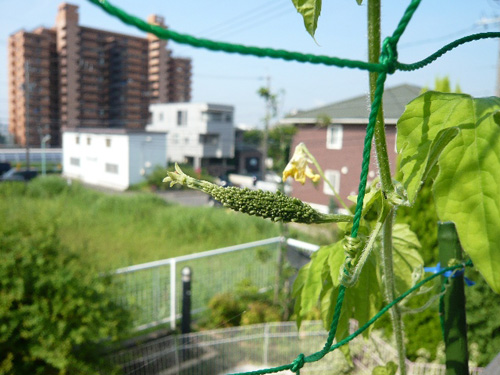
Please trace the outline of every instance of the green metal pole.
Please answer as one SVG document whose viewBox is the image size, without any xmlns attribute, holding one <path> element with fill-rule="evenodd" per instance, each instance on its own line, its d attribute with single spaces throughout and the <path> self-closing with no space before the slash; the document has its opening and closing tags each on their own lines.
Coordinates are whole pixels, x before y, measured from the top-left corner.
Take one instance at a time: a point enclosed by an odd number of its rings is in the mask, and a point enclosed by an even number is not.
<svg viewBox="0 0 500 375">
<path fill-rule="evenodd" d="M 446 375 L 469 375 L 468 362 L 467 332 L 464 287 L 464 276 L 456 274 L 447 281 L 447 277 L 442 276 L 442 282 L 449 282 L 446 292 L 441 301 L 441 310 L 442 326 L 444 338 L 446 359 Z M 438 223 L 439 256 L 441 267 L 446 267 L 457 262 L 461 262 L 463 258 L 463 253 L 455 227 L 454 223 L 450 222 Z"/>
</svg>

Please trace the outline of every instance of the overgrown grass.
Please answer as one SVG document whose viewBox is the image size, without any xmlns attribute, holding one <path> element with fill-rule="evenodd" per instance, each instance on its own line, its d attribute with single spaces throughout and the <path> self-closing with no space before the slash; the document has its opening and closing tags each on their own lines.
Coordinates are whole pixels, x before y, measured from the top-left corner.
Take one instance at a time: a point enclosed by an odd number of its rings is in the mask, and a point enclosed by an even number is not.
<svg viewBox="0 0 500 375">
<path fill-rule="evenodd" d="M 64 180 L 56 176 L 38 177 L 26 185 L 22 183 L 0 183 L 0 216 L 5 220 L 20 216 L 28 215 L 42 221 L 55 221 L 62 242 L 71 250 L 77 252 L 99 265 L 100 269 L 105 270 L 238 244 L 279 235 L 279 226 L 269 221 L 221 209 L 206 207 L 187 207 L 168 204 L 156 195 L 147 193 L 135 193 L 111 195 L 90 190 L 76 183 L 68 186 Z"/>
</svg>

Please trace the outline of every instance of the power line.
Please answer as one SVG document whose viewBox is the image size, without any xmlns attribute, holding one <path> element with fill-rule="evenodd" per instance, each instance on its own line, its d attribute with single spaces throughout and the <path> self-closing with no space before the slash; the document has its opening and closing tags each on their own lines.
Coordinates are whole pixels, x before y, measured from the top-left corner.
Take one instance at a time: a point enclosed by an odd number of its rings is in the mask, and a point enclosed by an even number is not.
<svg viewBox="0 0 500 375">
<path fill-rule="evenodd" d="M 261 80 L 264 78 L 261 76 L 232 76 L 220 75 L 200 74 L 194 73 L 194 75 L 198 78 L 220 79 L 235 80 Z"/>
<path fill-rule="evenodd" d="M 239 25 L 243 22 L 247 22 L 248 19 L 253 20 L 260 15 L 279 8 L 283 8 L 283 3 L 279 3 L 265 2 L 264 5 L 260 5 L 237 15 L 208 28 L 207 28 L 195 34 L 202 35 L 208 35 L 219 32 L 222 30 L 233 27 L 235 25 Z"/>
<path fill-rule="evenodd" d="M 425 39 L 413 42 L 403 43 L 399 45 L 398 44 L 398 48 L 406 48 L 413 47 L 436 42 L 440 42 L 440 41 L 452 39 L 470 32 L 479 27 L 478 23 L 467 28 L 457 31 L 453 33 L 434 38 Z"/>
<path fill-rule="evenodd" d="M 222 38 L 228 34 L 231 36 L 233 36 L 244 31 L 248 30 L 269 22 L 269 21 L 273 21 L 280 17 L 281 17 L 291 12 L 292 9 L 288 8 L 282 9 L 284 8 L 280 8 L 276 11 L 267 13 L 266 16 L 261 18 L 252 20 L 254 22 L 240 24 L 236 29 L 230 29 L 219 37 Z"/>
</svg>

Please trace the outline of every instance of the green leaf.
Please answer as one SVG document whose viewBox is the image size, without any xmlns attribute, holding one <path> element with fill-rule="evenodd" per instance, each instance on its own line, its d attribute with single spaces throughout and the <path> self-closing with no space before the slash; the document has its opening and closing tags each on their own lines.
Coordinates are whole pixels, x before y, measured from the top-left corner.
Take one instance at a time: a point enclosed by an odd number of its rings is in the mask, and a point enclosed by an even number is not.
<svg viewBox="0 0 500 375">
<path fill-rule="evenodd" d="M 293 3 L 298 12 L 302 15 L 304 22 L 305 27 L 308 33 L 314 38 L 315 32 L 317 27 L 318 21 L 319 16 L 321 12 L 322 0 L 292 0 Z"/>
<path fill-rule="evenodd" d="M 500 294 L 500 230 L 500 132 L 499 120 L 500 98 L 493 97 L 475 99 L 465 94 L 448 94 L 433 92 L 427 92 L 410 103 L 398 124 L 398 148 L 401 152 L 400 167 L 403 177 L 402 182 L 407 190 L 410 201 L 414 201 L 415 196 L 426 173 L 437 159 L 439 170 L 433 188 L 438 216 L 441 221 L 454 221 L 462 246 L 493 290 Z M 453 132 L 446 129 L 456 128 Z"/>
<path fill-rule="evenodd" d="M 329 256 L 328 260 L 330 276 L 332 281 L 333 286 L 338 287 L 340 280 L 340 274 L 343 270 L 342 267 L 344 263 L 345 259 L 345 255 L 343 245 L 341 240 L 335 244 L 331 250 L 330 256 Z"/>
<path fill-rule="evenodd" d="M 357 283 L 352 287 L 347 289 L 345 299 L 351 301 L 352 305 L 352 316 L 350 316 L 358 321 L 360 326 L 364 325 L 367 321 L 377 314 L 382 307 L 383 301 L 382 286 L 380 274 L 377 265 L 377 255 L 375 251 L 372 251 L 360 275 Z M 370 328 L 363 332 L 363 336 L 368 337 L 373 328 L 373 324 Z"/>
<path fill-rule="evenodd" d="M 406 291 L 415 285 L 421 278 L 423 274 L 423 259 L 420 254 L 420 243 L 417 237 L 407 224 L 396 224 L 393 228 L 393 259 L 394 265 L 395 287 L 398 295 Z"/>
<path fill-rule="evenodd" d="M 455 127 L 459 124 L 462 118 L 460 113 L 470 111 L 470 106 L 462 100 L 452 100 L 457 96 L 462 99 L 471 98 L 466 95 L 456 94 L 446 94 L 429 91 L 420 96 L 408 104 L 405 111 L 397 123 L 397 149 L 400 154 L 399 167 L 399 172 L 403 174 L 402 182 L 407 192 L 409 201 L 413 204 L 417 193 L 424 179 L 425 174 L 431 169 L 436 160 L 436 156 L 449 140 L 454 133 L 441 133 L 442 130 Z"/>
<path fill-rule="evenodd" d="M 346 289 L 341 314 L 337 328 L 336 337 L 338 341 L 346 337 L 349 331 L 349 319 L 355 319 L 359 322 L 360 326 L 364 324 L 378 312 L 382 306 L 383 298 L 382 299 L 381 279 L 378 271 L 376 255 L 372 252 L 367 261 L 360 275 L 357 283 L 350 288 Z M 326 330 L 330 329 L 337 301 L 339 284 L 333 286 L 332 278 L 325 283 L 325 287 L 320 296 L 321 306 L 321 316 Z M 363 333 L 367 337 L 372 329 L 370 328 Z M 330 257 L 335 256 L 333 252 Z"/>
<path fill-rule="evenodd" d="M 324 275 L 323 268 L 328 265 L 328 257 L 333 246 L 333 245 L 330 246 L 322 247 L 312 255 L 310 263 L 309 263 L 300 270 L 293 286 L 292 292 L 292 296 L 296 299 L 295 304 L 295 312 L 297 316 L 297 323 L 299 327 L 302 319 L 306 313 L 310 311 L 317 305 L 324 283 Z"/>
<path fill-rule="evenodd" d="M 372 375 L 395 375 L 397 371 L 398 367 L 398 365 L 391 361 L 384 366 L 376 366 L 372 371 Z"/>
</svg>

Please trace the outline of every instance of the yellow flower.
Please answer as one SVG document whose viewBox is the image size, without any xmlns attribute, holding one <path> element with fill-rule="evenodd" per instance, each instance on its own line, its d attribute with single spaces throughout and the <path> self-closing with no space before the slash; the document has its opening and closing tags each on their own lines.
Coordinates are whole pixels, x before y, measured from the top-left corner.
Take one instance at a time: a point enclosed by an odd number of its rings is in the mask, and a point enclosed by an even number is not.
<svg viewBox="0 0 500 375">
<path fill-rule="evenodd" d="M 301 143 L 296 146 L 293 156 L 285 168 L 283 172 L 283 182 L 289 177 L 293 177 L 294 179 L 302 184 L 304 184 L 307 178 L 311 179 L 313 182 L 317 182 L 321 177 L 313 171 L 309 165 L 313 161 L 308 157 L 309 153 L 304 143 Z"/>
</svg>

